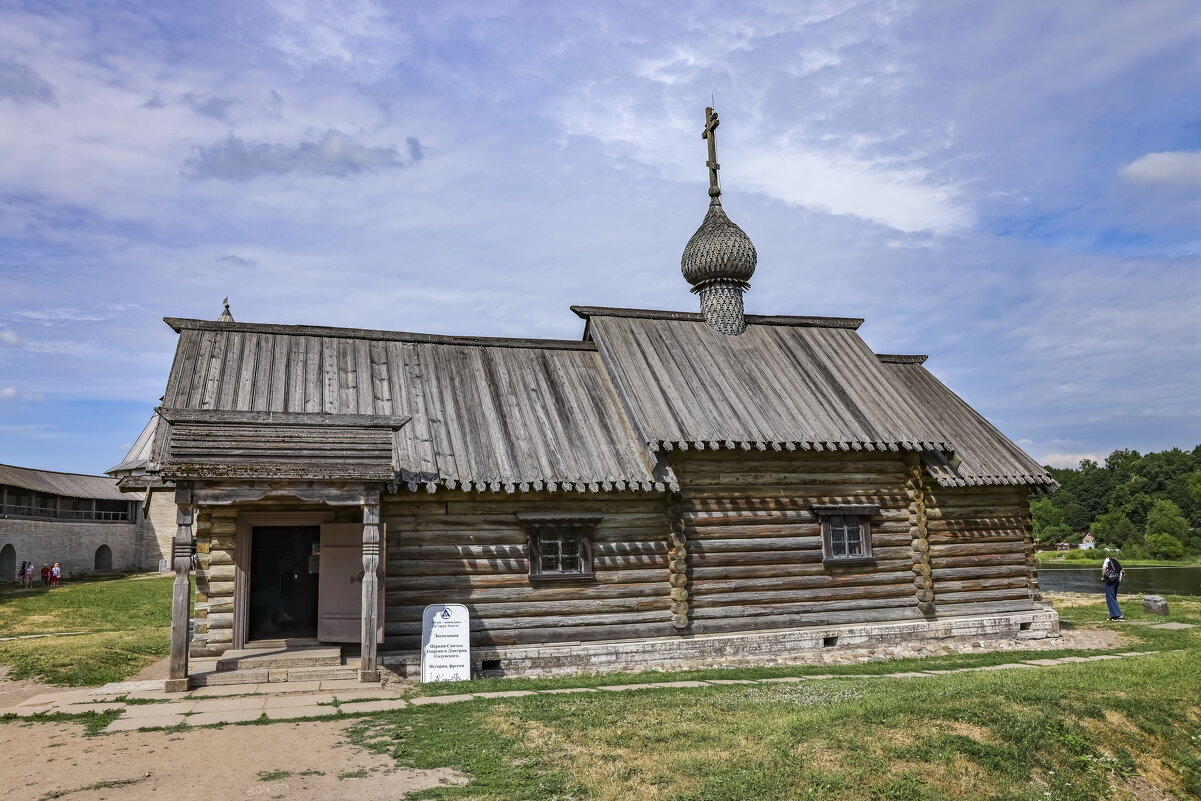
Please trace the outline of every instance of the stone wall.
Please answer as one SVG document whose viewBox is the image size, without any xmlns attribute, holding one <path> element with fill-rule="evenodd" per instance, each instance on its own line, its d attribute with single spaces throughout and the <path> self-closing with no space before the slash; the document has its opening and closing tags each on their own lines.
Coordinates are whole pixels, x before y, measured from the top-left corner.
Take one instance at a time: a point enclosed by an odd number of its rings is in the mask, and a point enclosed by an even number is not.
<svg viewBox="0 0 1201 801">
<path fill-rule="evenodd" d="M 165 565 L 165 570 L 169 571 L 173 569 L 171 563 L 172 543 L 176 530 L 176 505 L 174 499 L 174 489 L 152 492 L 149 510 L 146 520 L 147 535 L 144 539 L 142 561 L 145 570 L 157 571 Z"/>
<path fill-rule="evenodd" d="M 140 521 L 135 523 L 0 518 L 0 549 L 11 544 L 15 551 L 15 562 L 18 567 L 22 561 L 34 561 L 36 571 L 44 564 L 59 562 L 65 577 L 94 572 L 96 552 L 104 544 L 112 551 L 112 570 L 140 570 L 144 568 L 143 555 L 143 540 L 154 535 L 149 525 Z M 0 581 L 15 581 L 15 569 L 11 575 L 0 576 Z"/>
<path fill-rule="evenodd" d="M 651 671 L 697 670 L 739 666 L 769 666 L 869 661 L 871 657 L 856 658 L 877 649 L 934 647 L 954 651 L 974 643 L 996 648 L 1026 646 L 1029 641 L 1060 637 L 1058 615 L 1052 610 L 1028 611 L 954 618 L 804 628 L 683 638 L 660 638 L 600 643 L 549 644 L 532 646 L 472 648 L 472 675 L 536 677 Z M 381 668 L 393 679 L 414 679 L 420 676 L 420 652 L 410 651 L 381 654 Z"/>
</svg>

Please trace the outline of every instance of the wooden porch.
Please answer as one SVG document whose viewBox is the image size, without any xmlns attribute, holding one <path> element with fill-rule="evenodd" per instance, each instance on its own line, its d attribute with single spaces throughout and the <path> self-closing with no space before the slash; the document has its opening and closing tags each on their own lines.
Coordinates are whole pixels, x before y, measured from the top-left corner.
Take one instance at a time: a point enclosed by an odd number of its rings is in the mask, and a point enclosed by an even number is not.
<svg viewBox="0 0 1201 801">
<path fill-rule="evenodd" d="M 175 492 L 177 527 L 173 545 L 173 564 L 176 575 L 173 589 L 171 659 L 167 691 L 182 692 L 194 687 L 221 684 L 358 678 L 361 682 L 379 682 L 378 645 L 382 637 L 382 608 L 383 564 L 380 557 L 383 538 L 380 511 L 380 487 L 357 482 L 320 482 L 254 481 L 237 483 L 177 481 Z M 199 510 L 235 506 L 247 508 L 237 512 L 238 542 L 248 541 L 253 525 L 305 522 L 347 529 L 349 524 L 333 524 L 335 509 L 359 508 L 361 519 L 360 539 L 361 573 L 352 580 L 360 582 L 358 642 L 344 644 L 320 643 L 315 640 L 250 640 L 248 613 L 250 590 L 249 550 L 245 545 L 234 549 L 233 579 L 234 591 L 230 600 L 233 634 L 232 647 L 215 659 L 205 658 L 190 662 L 189 622 L 192 606 L 190 574 L 196 569 L 196 519 Z M 254 502 L 285 499 L 328 508 L 329 512 L 291 512 L 265 513 L 254 511 Z"/>
</svg>

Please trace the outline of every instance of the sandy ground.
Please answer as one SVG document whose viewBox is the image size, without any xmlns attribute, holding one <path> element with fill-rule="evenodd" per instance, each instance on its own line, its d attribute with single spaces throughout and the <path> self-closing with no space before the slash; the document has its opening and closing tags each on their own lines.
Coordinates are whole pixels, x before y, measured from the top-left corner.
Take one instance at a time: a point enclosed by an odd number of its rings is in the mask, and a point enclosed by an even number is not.
<svg viewBox="0 0 1201 801">
<path fill-rule="evenodd" d="M 5 766 L 0 771 L 0 799 L 37 799 L 49 796 L 76 801 L 171 799 L 178 801 L 225 799 L 285 798 L 300 801 L 346 797 L 361 801 L 396 801 L 409 792 L 448 783 L 462 784 L 467 778 L 449 769 L 425 771 L 396 767 L 391 759 L 344 743 L 342 733 L 348 723 L 320 721 L 259 726 L 235 726 L 170 733 L 129 732 L 86 738 L 77 724 L 16 722 L 0 725 L 0 752 Z M 365 774 L 354 778 L 338 778 L 348 773 Z"/>
<path fill-rule="evenodd" d="M 42 694 L 67 691 L 73 688 L 60 687 L 44 684 L 33 679 L 13 680 L 8 678 L 9 667 L 0 664 L 0 708 L 16 706 L 26 700 Z M 151 664 L 135 675 L 128 678 L 129 681 L 167 678 L 169 666 L 169 658 L 164 658 Z"/>
</svg>

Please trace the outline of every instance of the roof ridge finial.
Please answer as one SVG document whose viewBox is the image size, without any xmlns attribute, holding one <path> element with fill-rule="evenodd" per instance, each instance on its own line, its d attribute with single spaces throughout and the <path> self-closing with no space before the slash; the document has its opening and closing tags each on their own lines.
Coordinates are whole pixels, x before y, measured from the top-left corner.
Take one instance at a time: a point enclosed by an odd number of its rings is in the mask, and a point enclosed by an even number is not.
<svg viewBox="0 0 1201 801">
<path fill-rule="evenodd" d="M 721 191 L 719 179 L 720 165 L 717 160 L 716 143 L 716 130 L 720 124 L 719 116 L 713 107 L 706 107 L 706 124 L 701 135 L 708 143 L 708 156 L 707 165 L 709 172 L 709 195 L 712 199 L 711 204 L 720 205 L 720 199 Z"/>
<path fill-rule="evenodd" d="M 223 300 L 223 310 L 218 319 L 218 322 L 234 322 L 234 319 L 230 311 L 229 297 L 225 297 Z"/>
<path fill-rule="evenodd" d="M 715 136 L 720 120 L 714 108 L 706 107 L 706 123 L 701 136 L 708 141 L 709 209 L 701 225 L 686 245 L 681 260 L 682 273 L 700 297 L 701 310 L 707 323 L 717 331 L 729 335 L 739 335 L 747 329 L 742 296 L 748 288 L 757 263 L 757 254 L 753 244 L 744 231 L 729 219 L 722 207 Z"/>
</svg>

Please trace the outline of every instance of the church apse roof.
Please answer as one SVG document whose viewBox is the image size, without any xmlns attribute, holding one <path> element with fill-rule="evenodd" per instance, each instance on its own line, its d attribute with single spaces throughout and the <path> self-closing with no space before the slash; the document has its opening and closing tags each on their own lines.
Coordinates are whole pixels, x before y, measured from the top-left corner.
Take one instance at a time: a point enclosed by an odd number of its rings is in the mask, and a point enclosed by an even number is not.
<svg viewBox="0 0 1201 801">
<path fill-rule="evenodd" d="M 944 485 L 1026 484 L 1055 486 L 1043 469 L 921 366 L 926 357 L 875 355 L 855 331 L 862 320 L 846 318 L 747 316 L 746 332 L 737 337 L 724 336 L 705 324 L 702 315 L 576 306 L 575 312 L 588 319 L 588 335 L 595 341 L 641 437 L 653 452 L 677 449 L 810 450 L 918 450 L 935 480 Z"/>
</svg>

